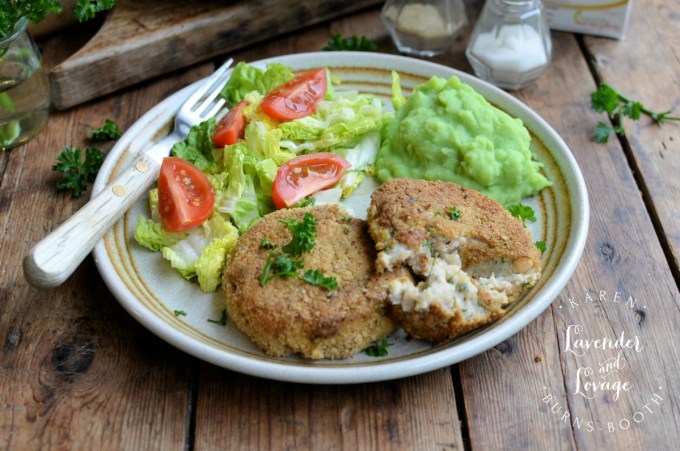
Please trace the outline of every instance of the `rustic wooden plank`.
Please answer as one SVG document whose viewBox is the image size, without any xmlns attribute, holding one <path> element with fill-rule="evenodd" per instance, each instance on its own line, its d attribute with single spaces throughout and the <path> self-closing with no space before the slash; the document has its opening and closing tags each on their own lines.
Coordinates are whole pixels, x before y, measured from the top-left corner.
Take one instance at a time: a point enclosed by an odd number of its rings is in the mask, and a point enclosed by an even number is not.
<svg viewBox="0 0 680 451">
<path fill-rule="evenodd" d="M 546 313 L 509 341 L 511 352 L 497 359 L 499 348 L 460 364 L 468 418 L 477 418 L 469 423 L 472 447 L 482 449 L 502 447 L 508 449 L 671 449 L 680 431 L 677 403 L 671 401 L 678 388 L 678 351 L 674 344 L 674 326 L 680 319 L 678 291 L 623 152 L 616 140 L 605 146 L 592 142 L 592 128 L 599 118 L 589 107 L 589 96 L 596 84 L 589 80 L 588 69 L 574 37 L 563 33 L 553 33 L 554 55 L 552 66 L 536 85 L 515 94 L 555 127 L 575 154 L 588 184 L 592 213 L 589 236 L 581 263 L 570 282 Z M 617 356 L 617 350 L 590 350 L 580 357 L 567 351 L 567 343 L 574 343 L 566 335 L 568 328 L 580 325 L 586 327 L 577 338 L 616 340 L 622 332 L 631 339 L 637 338 L 644 348 L 640 353 L 630 349 L 623 350 L 620 368 L 601 379 L 599 369 L 606 369 L 605 360 Z M 585 382 L 629 382 L 632 389 L 621 393 L 617 400 L 611 392 L 593 392 L 582 387 Z M 626 306 L 629 295 L 642 301 Z M 584 375 L 588 368 L 594 369 L 594 374 Z M 598 299 L 602 290 L 606 300 Z M 581 393 L 594 398 L 587 401 Z M 554 336 L 549 334 L 553 322 Z M 535 356 L 542 360 L 537 366 Z"/>
<path fill-rule="evenodd" d="M 631 99 L 638 100 L 654 111 L 661 112 L 672 110 L 673 116 L 680 117 L 680 44 L 677 39 L 680 22 L 680 2 L 664 0 L 655 0 L 643 2 L 633 2 L 632 16 L 625 39 L 621 41 L 590 37 L 584 39 L 586 47 L 591 54 L 594 67 L 600 78 Z M 678 200 L 680 196 L 680 154 L 677 147 L 680 142 L 680 122 L 667 122 L 661 126 L 654 125 L 651 120 L 643 116 L 640 121 L 625 120 L 626 146 L 630 147 L 632 161 L 643 182 L 641 189 L 651 200 L 650 208 L 663 232 L 674 260 L 673 264 L 678 281 L 678 261 L 680 257 L 680 210 Z M 606 118 L 603 114 L 600 119 L 606 122 Z"/>
<path fill-rule="evenodd" d="M 463 450 L 450 372 L 447 368 L 421 376 L 379 383 L 337 386 L 309 385 L 274 382 L 242 375 L 207 365 L 202 365 L 196 414 L 196 450 L 213 449 L 216 443 L 226 449 L 294 449 L 299 450 L 418 449 Z"/>
<path fill-rule="evenodd" d="M 125 129 L 152 106 L 173 92 L 213 71 L 213 64 L 208 64 L 166 80 L 150 84 L 134 91 L 64 113 L 52 113 L 45 128 L 34 141 L 3 155 L 7 162 L 0 191 L 0 259 L 3 263 L 0 281 L 0 341 L 3 347 L 0 357 L 0 429 L 4 448 L 21 450 L 42 449 L 183 449 L 188 432 L 192 359 L 158 339 L 136 322 L 119 306 L 98 275 L 92 258 L 88 257 L 68 282 L 56 290 L 40 291 L 30 288 L 23 278 L 21 260 L 30 247 L 85 202 L 86 196 L 78 200 L 55 191 L 56 174 L 50 169 L 63 145 L 92 145 L 84 139 L 88 130 L 103 124 L 105 118 L 114 119 Z"/>
<path fill-rule="evenodd" d="M 229 2 L 186 2 L 181 0 L 136 2 L 131 0 L 121 0 L 107 16 L 100 30 L 83 48 L 50 71 L 49 75 L 53 93 L 53 103 L 56 108 L 63 109 L 151 78 L 210 58 L 238 48 L 352 12 L 376 3 L 376 0 L 357 0 L 350 2 L 339 0 L 319 2 L 312 0 L 299 0 L 295 2 L 272 0 Z"/>
</svg>

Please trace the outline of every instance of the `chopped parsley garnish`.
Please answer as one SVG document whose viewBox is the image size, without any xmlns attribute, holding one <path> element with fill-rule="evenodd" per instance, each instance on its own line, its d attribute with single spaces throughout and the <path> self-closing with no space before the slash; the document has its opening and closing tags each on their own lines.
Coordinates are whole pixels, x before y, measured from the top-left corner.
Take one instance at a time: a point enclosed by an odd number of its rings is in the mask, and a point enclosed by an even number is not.
<svg viewBox="0 0 680 451">
<path fill-rule="evenodd" d="M 680 117 L 676 117 L 670 116 L 671 111 L 659 112 L 655 112 L 648 109 L 640 102 L 629 99 L 605 83 L 601 83 L 596 91 L 591 93 L 591 105 L 594 110 L 598 112 L 605 112 L 609 117 L 613 125 L 608 125 L 603 122 L 598 122 L 595 128 L 594 140 L 599 143 L 606 143 L 611 133 L 613 132 L 619 135 L 623 135 L 625 131 L 623 125 L 623 121 L 625 117 L 634 120 L 639 120 L 642 114 L 649 116 L 655 123 L 660 124 L 667 120 L 680 121 Z"/>
<path fill-rule="evenodd" d="M 348 235 L 349 235 L 350 231 L 349 227 L 347 226 L 343 226 L 343 234 Z"/>
<path fill-rule="evenodd" d="M 227 315 L 226 310 L 222 310 L 221 318 L 219 320 L 207 319 L 208 322 L 225 326 L 227 321 Z"/>
<path fill-rule="evenodd" d="M 77 20 L 81 22 L 94 18 L 96 14 L 113 8 L 116 4 L 116 0 L 77 0 L 74 8 L 73 13 Z"/>
<path fill-rule="evenodd" d="M 263 286 L 274 278 L 288 276 L 297 276 L 299 273 L 304 263 L 302 259 L 294 260 L 284 255 L 278 254 L 270 253 L 265 264 L 260 280 L 260 286 Z"/>
<path fill-rule="evenodd" d="M 343 216 L 342 220 L 347 223 L 351 222 L 353 218 L 350 216 Z"/>
<path fill-rule="evenodd" d="M 110 119 L 106 119 L 105 123 L 102 127 L 93 129 L 89 131 L 91 138 L 95 140 L 102 141 L 117 139 L 122 136 L 122 132 L 118 125 Z"/>
<path fill-rule="evenodd" d="M 388 355 L 388 351 L 387 347 L 393 345 L 387 341 L 387 338 L 382 340 L 374 343 L 364 349 L 364 353 L 369 356 L 374 357 L 383 357 Z"/>
<path fill-rule="evenodd" d="M 321 287 L 326 289 L 330 291 L 336 289 L 338 284 L 336 277 L 327 277 L 322 274 L 319 270 L 309 270 L 304 274 L 303 279 L 304 281 L 312 285 Z"/>
<path fill-rule="evenodd" d="M 299 221 L 295 219 L 289 220 L 279 220 L 284 224 L 285 224 L 292 235 L 291 241 L 282 248 L 284 252 L 292 256 L 296 257 L 308 252 L 314 247 L 317 231 L 316 227 L 317 223 L 312 214 L 306 213 L 302 221 Z"/>
<path fill-rule="evenodd" d="M 268 250 L 274 249 L 276 248 L 276 244 L 266 238 L 262 238 L 261 242 L 259 246 L 259 249 L 270 249 Z"/>
<path fill-rule="evenodd" d="M 186 316 L 187 314 L 188 313 L 182 310 L 174 310 L 173 312 L 176 317 L 182 316 Z"/>
<path fill-rule="evenodd" d="M 73 198 L 79 198 L 87 188 L 88 183 L 94 181 L 104 159 L 104 155 L 99 149 L 93 148 L 86 148 L 85 153 L 85 161 L 81 160 L 81 149 L 76 147 L 66 147 L 56 158 L 57 162 L 52 168 L 53 171 L 61 172 L 65 175 L 56 183 L 58 191 L 71 190 Z"/>
<path fill-rule="evenodd" d="M 543 241 L 536 241 L 534 244 L 542 253 L 546 251 L 547 248 L 545 242 Z"/>
<path fill-rule="evenodd" d="M 361 36 L 342 37 L 341 35 L 336 33 L 331 36 L 329 42 L 322 50 L 327 51 L 377 51 L 377 41 Z"/>
<path fill-rule="evenodd" d="M 519 203 L 509 207 L 508 209 L 512 216 L 516 217 L 522 220 L 522 223 L 525 225 L 526 221 L 535 222 L 536 218 L 535 213 L 532 207 Z"/>
<path fill-rule="evenodd" d="M 456 208 L 458 207 L 447 207 L 447 209 L 450 215 L 450 218 L 455 221 L 457 221 L 459 220 L 461 216 L 461 212 Z"/>
</svg>

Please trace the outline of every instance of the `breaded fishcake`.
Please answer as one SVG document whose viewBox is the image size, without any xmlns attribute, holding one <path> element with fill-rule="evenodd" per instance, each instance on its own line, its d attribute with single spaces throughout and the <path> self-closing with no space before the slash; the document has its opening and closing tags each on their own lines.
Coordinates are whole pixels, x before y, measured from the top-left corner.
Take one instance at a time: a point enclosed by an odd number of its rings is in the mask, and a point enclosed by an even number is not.
<svg viewBox="0 0 680 451">
<path fill-rule="evenodd" d="M 374 277 L 376 252 L 364 221 L 349 217 L 345 211 L 334 205 L 281 210 L 267 215 L 242 235 L 229 255 L 223 280 L 228 318 L 262 350 L 271 356 L 284 356 L 294 353 L 313 359 L 335 359 L 348 357 L 365 348 L 372 342 L 386 336 L 396 328 L 395 322 L 385 315 L 386 284 Z M 282 253 L 281 248 L 291 240 L 291 232 L 280 220 L 303 220 L 305 213 L 312 213 L 317 223 L 315 244 L 311 251 L 302 255 L 304 265 L 298 276 L 276 277 L 261 287 L 261 276 L 270 253 Z M 337 278 L 338 286 L 333 290 L 311 285 L 301 279 L 306 270 L 319 270 L 324 276 Z M 275 249 L 262 249 L 263 238 L 275 244 Z M 367 296 L 368 286 L 373 296 Z"/>
<path fill-rule="evenodd" d="M 407 179 L 394 179 L 383 184 L 373 193 L 368 214 L 369 229 L 379 251 L 376 265 L 378 272 L 389 273 L 404 267 L 408 268 L 411 274 L 394 276 L 388 287 L 392 315 L 408 334 L 414 337 L 434 341 L 453 338 L 473 329 L 496 320 L 504 315 L 503 308 L 518 297 L 524 288 L 535 284 L 541 273 L 540 252 L 535 246 L 527 229 L 496 201 L 476 191 L 452 183 Z"/>
</svg>

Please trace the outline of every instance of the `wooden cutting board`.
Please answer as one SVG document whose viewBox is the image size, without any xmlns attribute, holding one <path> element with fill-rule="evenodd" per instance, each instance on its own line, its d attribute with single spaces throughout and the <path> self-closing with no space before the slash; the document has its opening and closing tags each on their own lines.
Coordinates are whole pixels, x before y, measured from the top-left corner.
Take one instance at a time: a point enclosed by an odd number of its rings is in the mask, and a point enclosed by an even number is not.
<svg viewBox="0 0 680 451">
<path fill-rule="evenodd" d="M 114 9 L 108 13 L 100 29 L 81 49 L 51 69 L 49 74 L 53 97 L 53 105 L 58 109 L 64 109 L 174 70 L 191 65 L 245 46 L 356 11 L 380 3 L 380 0 L 255 0 L 251 1 L 119 0 Z"/>
</svg>

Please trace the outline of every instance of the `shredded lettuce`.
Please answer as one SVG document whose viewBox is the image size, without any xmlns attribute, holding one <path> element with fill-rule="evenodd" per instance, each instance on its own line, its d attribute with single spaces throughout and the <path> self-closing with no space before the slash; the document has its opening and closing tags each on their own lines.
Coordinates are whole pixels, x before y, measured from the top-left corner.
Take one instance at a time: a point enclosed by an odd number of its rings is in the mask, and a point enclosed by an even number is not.
<svg viewBox="0 0 680 451">
<path fill-rule="evenodd" d="M 222 215 L 214 212 L 210 219 L 200 226 L 189 231 L 187 237 L 170 246 L 161 248 L 162 256 L 170 261 L 171 266 L 177 270 L 182 276 L 188 279 L 197 276 L 199 285 L 203 291 L 214 291 L 218 284 L 223 271 L 228 251 L 233 247 L 238 237 L 238 230 Z"/>
<path fill-rule="evenodd" d="M 268 64 L 266 70 L 255 67 L 243 62 L 239 62 L 233 70 L 227 83 L 221 92 L 222 95 L 230 106 L 234 106 L 246 97 L 250 92 L 255 91 L 261 94 L 266 94 L 274 88 L 283 83 L 293 78 L 293 73 L 292 69 L 284 65 L 277 63 Z"/>
<path fill-rule="evenodd" d="M 160 251 L 162 248 L 171 246 L 186 238 L 189 233 L 183 232 L 169 232 L 164 229 L 161 223 L 140 215 L 137 219 L 134 238 L 141 245 L 153 251 Z"/>
<path fill-rule="evenodd" d="M 175 144 L 171 151 L 171 155 L 185 159 L 204 172 L 212 172 L 216 171 L 214 149 L 211 138 L 216 122 L 213 117 L 196 126 L 192 127 L 186 139 Z"/>
<path fill-rule="evenodd" d="M 282 135 L 280 144 L 282 148 L 287 149 L 297 154 L 330 150 L 334 148 L 352 146 L 367 133 L 381 129 L 384 121 L 383 107 L 380 100 L 371 95 L 359 94 L 355 91 L 337 93 L 334 101 L 321 101 L 312 115 L 281 124 L 280 128 Z"/>
</svg>

